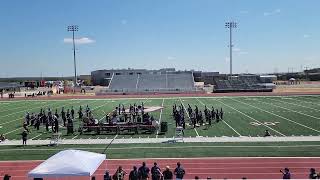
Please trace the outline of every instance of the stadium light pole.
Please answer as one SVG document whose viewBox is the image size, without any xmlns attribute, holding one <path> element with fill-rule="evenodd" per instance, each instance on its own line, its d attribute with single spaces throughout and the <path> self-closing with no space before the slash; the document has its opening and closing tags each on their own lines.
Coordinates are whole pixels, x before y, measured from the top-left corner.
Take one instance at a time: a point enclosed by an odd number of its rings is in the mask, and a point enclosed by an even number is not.
<svg viewBox="0 0 320 180">
<path fill-rule="evenodd" d="M 229 57 L 230 61 L 230 76 L 232 76 L 232 46 L 233 48 L 232 39 L 232 29 L 237 27 L 237 23 L 232 21 L 227 22 L 225 24 L 225 28 L 228 28 L 230 33 L 229 36 L 229 45 L 230 53 Z"/>
<path fill-rule="evenodd" d="M 72 32 L 73 38 L 73 51 L 74 67 L 74 94 L 75 92 L 75 87 L 77 84 L 77 78 L 76 63 L 76 58 L 75 45 L 75 41 L 74 34 L 77 30 L 78 32 L 78 25 L 71 25 L 67 27 L 68 32 Z"/>
</svg>

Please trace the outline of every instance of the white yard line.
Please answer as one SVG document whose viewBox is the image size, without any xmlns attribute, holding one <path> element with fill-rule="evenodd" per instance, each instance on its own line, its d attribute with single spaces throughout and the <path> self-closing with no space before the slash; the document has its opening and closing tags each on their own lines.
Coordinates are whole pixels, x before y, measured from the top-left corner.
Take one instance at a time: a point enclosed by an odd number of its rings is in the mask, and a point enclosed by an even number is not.
<svg viewBox="0 0 320 180">
<path fill-rule="evenodd" d="M 276 132 L 282 136 L 286 136 L 285 135 L 278 131 L 274 129 L 269 126 L 268 126 L 256 119 L 246 114 L 231 106 L 226 104 L 219 100 L 215 100 L 217 101 L 234 110 L 247 117 L 257 122 L 270 129 L 274 131 L 275 132 Z"/>
<path fill-rule="evenodd" d="M 274 99 L 270 98 L 268 98 L 268 99 L 279 102 L 293 105 L 305 108 L 310 109 L 317 111 L 320 111 L 320 109 L 317 109 L 305 106 L 298 104 L 288 102 Z"/>
<path fill-rule="evenodd" d="M 189 114 L 186 109 L 180 97 L 179 99 L 180 101 L 189 119 L 191 120 Z M 199 134 L 196 128 L 193 128 L 197 136 L 198 138 L 199 136 Z"/>
<path fill-rule="evenodd" d="M 0 124 L 1 126 L 7 124 L 8 124 L 12 122 L 18 121 L 19 120 L 23 120 L 24 118 L 23 116 L 22 118 L 18 118 L 10 121 L 4 122 L 6 123 L 2 123 Z M 62 106 L 55 107 L 58 108 L 59 108 L 69 104 L 73 103 L 75 102 L 69 102 L 69 103 L 61 105 Z M 28 112 L 32 109 L 27 109 L 27 110 L 24 111 L 27 112 Z M 52 105 L 51 103 L 50 108 Z M 33 109 L 35 108 L 31 108 Z"/>
<path fill-rule="evenodd" d="M 21 108 L 26 107 L 26 105 L 28 105 L 32 103 L 33 102 L 28 102 L 24 103 L 22 105 L 18 105 L 18 108 L 17 105 L 14 105 L 14 107 L 12 109 L 10 105 L 12 105 L 13 104 L 9 104 L 9 106 L 5 106 L 7 107 L 5 108 L 0 109 L 3 111 L 0 111 L 0 113 L 4 113 L 4 112 L 13 110 Z M 42 102 L 36 102 L 34 103 L 40 104 L 44 103 Z"/>
<path fill-rule="evenodd" d="M 281 106 L 275 105 L 271 103 L 267 103 L 262 101 L 256 100 L 256 101 L 266 104 L 280 108 L 285 109 L 289 111 L 293 112 L 306 116 L 316 119 L 320 120 L 320 118 L 318 117 L 317 117 L 307 114 L 297 111 L 287 108 Z"/>
<path fill-rule="evenodd" d="M 232 99 L 234 101 L 244 104 L 248 106 L 251 106 L 252 107 L 268 113 L 283 119 L 293 123 L 301 126 L 308 129 L 318 132 L 320 132 L 320 131 L 312 128 L 303 124 L 297 122 L 287 118 L 273 113 L 264 109 L 260 108 L 256 106 L 254 106 L 250 104 L 237 100 L 234 98 L 229 98 Z"/>
<path fill-rule="evenodd" d="M 46 106 L 48 106 L 48 103 L 51 101 L 48 101 L 45 103 L 46 105 L 41 104 L 40 106 L 36 106 L 26 110 L 23 110 L 8 114 L 4 115 L 5 116 L 0 116 L 0 118 L 1 118 L 13 115 L 18 113 L 30 111 L 30 110 L 43 107 Z M 55 102 L 54 104 L 56 104 Z M 51 104 L 50 106 L 52 106 Z"/>
<path fill-rule="evenodd" d="M 160 112 L 159 119 L 159 125 L 161 125 L 162 114 L 163 112 L 163 108 L 162 108 Z M 164 100 L 163 98 L 161 106 L 163 107 L 164 104 Z M 159 128 L 157 131 L 156 138 L 158 138 Z"/>
<path fill-rule="evenodd" d="M 11 134 L 11 133 L 21 129 L 23 128 L 21 127 L 19 128 L 18 128 L 14 130 L 8 132 L 3 135 Z M 10 121 L 11 122 L 17 121 L 22 119 L 24 118 L 20 118 L 18 119 L 17 119 Z M 75 103 L 73 102 L 68 102 L 70 103 L 66 103 L 68 104 Z M 2 123 L 4 124 L 8 124 L 9 122 L 5 122 L 7 123 Z M 59 106 L 57 107 L 60 107 L 65 106 L 63 105 Z M 29 108 L 29 110 L 30 110 L 30 109 Z M 2 125 L 2 124 L 1 123 L 1 125 Z"/>
<path fill-rule="evenodd" d="M 292 98 L 292 100 L 293 100 L 305 103 L 316 105 L 320 105 L 320 104 L 316 103 L 317 102 L 312 102 L 303 100 L 296 98 Z"/>
<path fill-rule="evenodd" d="M 7 135 L 11 133 L 19 130 L 23 128 L 24 127 L 19 127 L 21 128 L 18 128 L 14 130 L 10 131 L 6 133 L 3 134 L 6 135 Z"/>
<path fill-rule="evenodd" d="M 41 133 L 36 136 L 30 139 L 31 140 L 32 140 L 42 135 L 42 133 Z"/>
<path fill-rule="evenodd" d="M 237 134 L 240 136 L 243 136 L 230 125 L 224 120 L 221 121 L 223 122 L 231 129 Z M 196 99 L 197 101 L 201 103 L 201 104 L 205 106 L 205 104 L 197 98 Z"/>
</svg>

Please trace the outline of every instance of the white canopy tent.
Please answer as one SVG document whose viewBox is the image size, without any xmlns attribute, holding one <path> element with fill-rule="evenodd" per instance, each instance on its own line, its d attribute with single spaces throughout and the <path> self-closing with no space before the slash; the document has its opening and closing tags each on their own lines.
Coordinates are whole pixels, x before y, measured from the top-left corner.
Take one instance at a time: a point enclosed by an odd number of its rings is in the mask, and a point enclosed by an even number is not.
<svg viewBox="0 0 320 180">
<path fill-rule="evenodd" d="M 64 150 L 54 155 L 39 165 L 28 173 L 28 178 L 44 178 L 48 177 L 55 178 L 67 177 L 78 176 L 86 176 L 90 178 L 101 164 L 106 158 L 106 154 L 101 154 L 90 152 L 78 150 Z"/>
</svg>

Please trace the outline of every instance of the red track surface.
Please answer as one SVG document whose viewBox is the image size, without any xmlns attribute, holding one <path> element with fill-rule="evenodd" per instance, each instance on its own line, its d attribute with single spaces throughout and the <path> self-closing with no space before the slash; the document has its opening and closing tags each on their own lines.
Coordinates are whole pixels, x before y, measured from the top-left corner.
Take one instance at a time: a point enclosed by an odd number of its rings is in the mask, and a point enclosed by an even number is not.
<svg viewBox="0 0 320 180">
<path fill-rule="evenodd" d="M 129 173 L 135 164 L 138 168 L 144 160 L 151 169 L 153 162 L 157 162 L 161 169 L 168 165 L 173 169 L 176 167 L 176 162 L 179 161 L 185 169 L 187 173 L 185 177 L 187 179 L 191 179 L 197 176 L 204 178 L 210 177 L 214 179 L 221 179 L 225 178 L 232 179 L 238 179 L 246 176 L 249 179 L 281 179 L 282 176 L 279 170 L 285 167 L 289 168 L 292 174 L 292 178 L 297 179 L 307 179 L 309 170 L 312 167 L 320 170 L 320 158 L 198 158 L 192 159 L 148 159 L 141 160 L 137 159 L 127 160 L 106 160 L 95 173 L 97 180 L 101 180 L 106 169 L 112 174 L 116 171 L 116 168 L 120 165 Z M 14 161 L 12 162 L 0 162 L 0 177 L 1 179 L 5 173 L 11 174 L 13 180 L 26 180 L 28 172 L 43 161 Z M 84 178 L 66 178 L 70 180 L 88 180 L 88 177 Z"/>
</svg>

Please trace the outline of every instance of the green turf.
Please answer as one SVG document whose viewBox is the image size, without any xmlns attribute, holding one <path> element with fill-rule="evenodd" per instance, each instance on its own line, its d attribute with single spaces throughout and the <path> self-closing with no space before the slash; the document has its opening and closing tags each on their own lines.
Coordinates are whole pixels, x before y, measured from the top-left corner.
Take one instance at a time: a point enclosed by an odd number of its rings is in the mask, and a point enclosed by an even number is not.
<svg viewBox="0 0 320 180">
<path fill-rule="evenodd" d="M 295 157 L 299 156 L 310 157 L 315 157 L 320 156 L 320 142 L 286 142 L 278 143 L 274 142 L 254 143 L 242 143 L 186 143 L 164 144 L 114 144 L 109 147 L 106 152 L 108 159 L 143 158 L 171 158 L 194 157 L 217 157 L 221 156 L 228 157 L 230 156 L 235 157 L 262 157 L 266 156 L 271 157 Z M 44 146 L 28 146 L 24 147 L 20 146 L 0 146 L 0 160 L 38 160 L 45 159 L 58 152 L 65 149 L 78 149 L 101 153 L 104 151 L 106 145 L 60 145 L 56 147 L 50 147 L 42 145 Z"/>
<path fill-rule="evenodd" d="M 175 102 L 178 105 L 182 104 L 187 108 L 187 104 L 196 105 L 203 111 L 205 105 L 210 108 L 223 108 L 225 112 L 224 122 L 214 123 L 208 130 L 203 127 L 199 127 L 194 129 L 188 125 L 185 131 L 185 136 L 212 136 L 210 137 L 219 136 L 262 136 L 265 130 L 269 129 L 272 134 L 277 136 L 308 135 L 320 135 L 320 96 L 275 96 L 271 97 L 223 97 L 205 98 L 201 97 L 185 98 L 176 98 L 124 99 L 103 99 L 81 100 L 77 99 L 71 100 L 42 100 L 0 101 L 0 133 L 5 135 L 8 139 L 20 139 L 22 128 L 21 126 L 26 112 L 34 112 L 38 113 L 41 107 L 45 109 L 49 107 L 54 111 L 57 108 L 60 113 L 61 107 L 70 108 L 74 106 L 76 112 L 80 105 L 84 107 L 88 104 L 93 109 L 93 113 L 96 118 L 104 120 L 105 113 L 110 112 L 113 108 L 119 104 L 123 104 L 127 105 L 131 104 L 144 102 L 145 106 L 157 106 L 164 105 L 161 121 L 168 122 L 168 132 L 160 135 L 152 134 L 126 135 L 119 135 L 118 138 L 139 137 L 173 137 L 175 133 L 175 124 L 172 117 L 172 106 Z M 51 137 L 51 132 L 47 133 L 43 127 L 38 131 L 32 127 L 28 139 L 47 139 Z M 66 130 L 62 128 L 63 138 L 110 138 L 114 135 L 79 135 L 76 131 L 75 135 L 65 136 Z M 156 118 L 160 118 L 160 112 L 155 112 L 151 114 Z M 79 125 L 79 120 L 75 119 L 75 124 L 76 130 Z M 264 125 L 265 122 L 277 123 L 274 125 Z"/>
</svg>

